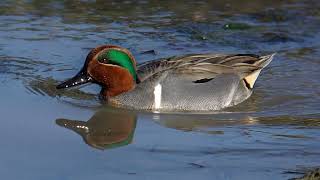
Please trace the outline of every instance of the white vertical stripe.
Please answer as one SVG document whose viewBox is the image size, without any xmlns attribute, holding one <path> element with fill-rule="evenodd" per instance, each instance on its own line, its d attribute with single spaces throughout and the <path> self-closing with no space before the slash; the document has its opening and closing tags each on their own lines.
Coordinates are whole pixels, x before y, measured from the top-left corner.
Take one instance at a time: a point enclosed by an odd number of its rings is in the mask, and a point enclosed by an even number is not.
<svg viewBox="0 0 320 180">
<path fill-rule="evenodd" d="M 161 105 L 161 98 L 162 88 L 161 84 L 157 84 L 154 89 L 154 107 L 155 109 L 159 109 Z"/>
</svg>

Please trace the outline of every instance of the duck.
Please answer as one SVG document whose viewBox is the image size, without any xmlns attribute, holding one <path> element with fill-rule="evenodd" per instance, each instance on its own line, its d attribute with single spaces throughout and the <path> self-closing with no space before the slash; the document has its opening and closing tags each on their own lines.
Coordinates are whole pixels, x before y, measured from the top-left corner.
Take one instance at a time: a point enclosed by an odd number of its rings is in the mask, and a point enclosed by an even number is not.
<svg viewBox="0 0 320 180">
<path fill-rule="evenodd" d="M 92 49 L 87 56 L 82 68 L 75 76 L 56 86 L 57 89 L 63 89 L 90 83 L 94 83 L 101 86 L 100 97 L 108 104 L 112 106 L 117 107 L 140 110 L 163 111 L 215 111 L 239 104 L 249 98 L 252 94 L 254 85 L 260 73 L 272 60 L 275 54 L 261 56 L 253 54 L 227 54 L 205 53 L 181 55 L 153 60 L 138 64 L 134 57 L 128 49 L 114 45 L 103 45 Z"/>
</svg>

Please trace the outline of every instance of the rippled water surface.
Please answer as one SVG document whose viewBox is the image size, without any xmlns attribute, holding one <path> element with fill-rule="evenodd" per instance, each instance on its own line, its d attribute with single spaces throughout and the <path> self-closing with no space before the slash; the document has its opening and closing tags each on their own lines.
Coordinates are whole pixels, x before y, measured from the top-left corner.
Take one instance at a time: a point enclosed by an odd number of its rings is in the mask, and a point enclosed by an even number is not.
<svg viewBox="0 0 320 180">
<path fill-rule="evenodd" d="M 1 116 L 0 139 L 0 174 L 3 179 L 141 179 L 287 179 L 300 176 L 302 170 L 320 166 L 320 28 L 320 4 L 317 0 L 251 1 L 222 0 L 209 2 L 157 1 L 75 1 L 5 0 L 0 2 L 0 90 L 1 94 L 0 109 Z M 229 53 L 250 53 L 265 54 L 277 52 L 274 60 L 262 73 L 255 86 L 255 90 L 251 98 L 237 106 L 218 112 L 198 113 L 171 113 L 155 114 L 148 112 L 135 112 L 105 107 L 98 97 L 99 86 L 93 85 L 67 90 L 55 90 L 55 84 L 72 76 L 80 69 L 89 50 L 94 47 L 103 44 L 115 44 L 128 48 L 134 55 L 139 63 L 158 58 L 182 54 L 206 52 Z"/>
</svg>

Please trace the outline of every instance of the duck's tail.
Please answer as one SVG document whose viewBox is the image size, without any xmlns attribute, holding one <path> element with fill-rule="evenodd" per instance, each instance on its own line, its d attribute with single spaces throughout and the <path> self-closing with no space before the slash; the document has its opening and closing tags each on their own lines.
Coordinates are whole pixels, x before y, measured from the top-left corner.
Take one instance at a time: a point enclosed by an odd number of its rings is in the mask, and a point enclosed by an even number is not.
<svg viewBox="0 0 320 180">
<path fill-rule="evenodd" d="M 262 69 L 266 67 L 273 59 L 273 57 L 277 54 L 275 53 L 274 53 L 270 55 L 262 56 L 259 58 L 261 59 L 256 62 L 255 61 L 255 65 L 261 68 Z"/>
<path fill-rule="evenodd" d="M 251 73 L 243 78 L 243 79 L 245 82 L 245 83 L 249 89 L 252 89 L 262 69 L 266 67 L 273 59 L 273 58 L 276 53 L 274 53 L 270 55 L 262 56 L 261 55 L 260 60 L 257 61 L 253 64 L 258 68 Z"/>
</svg>

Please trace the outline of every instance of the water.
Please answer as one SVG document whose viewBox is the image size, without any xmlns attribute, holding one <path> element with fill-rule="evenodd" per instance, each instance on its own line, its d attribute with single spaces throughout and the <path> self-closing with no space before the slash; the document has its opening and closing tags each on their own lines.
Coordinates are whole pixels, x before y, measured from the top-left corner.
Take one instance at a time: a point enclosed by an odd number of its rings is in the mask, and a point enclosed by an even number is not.
<svg viewBox="0 0 320 180">
<path fill-rule="evenodd" d="M 320 33 L 320 3 L 316 1 L 291 0 L 279 1 L 215 1 L 211 2 L 153 1 L 80 1 L 5 1 L 0 1 L 0 73 L 1 91 L 0 112 L 1 116 L 0 139 L 0 174 L 3 179 L 143 179 L 286 179 L 299 176 L 301 170 L 320 166 L 319 138 L 320 114 Z M 59 91 L 54 88 L 56 84 L 75 74 L 81 67 L 89 50 L 100 44 L 115 44 L 131 49 L 139 63 L 158 58 L 191 53 L 207 52 L 228 53 L 251 53 L 266 54 L 277 52 L 275 59 L 262 73 L 255 86 L 255 91 L 251 98 L 237 106 L 222 111 L 203 114 L 154 114 L 147 112 L 133 112 L 105 107 L 98 97 L 99 87 L 92 85 L 76 89 Z"/>
</svg>

